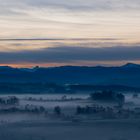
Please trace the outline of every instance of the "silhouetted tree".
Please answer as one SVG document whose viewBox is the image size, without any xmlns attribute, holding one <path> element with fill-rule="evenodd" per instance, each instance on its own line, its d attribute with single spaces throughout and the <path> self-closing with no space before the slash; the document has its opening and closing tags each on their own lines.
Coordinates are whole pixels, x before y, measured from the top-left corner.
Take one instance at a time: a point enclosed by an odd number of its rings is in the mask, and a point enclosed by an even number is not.
<svg viewBox="0 0 140 140">
<path fill-rule="evenodd" d="M 77 106 L 76 110 L 76 114 L 81 114 L 82 110 L 83 109 L 79 106 Z"/>
<path fill-rule="evenodd" d="M 124 103 L 125 101 L 125 96 L 123 94 L 114 92 L 112 91 L 103 91 L 101 92 L 96 92 L 90 95 L 90 98 L 93 100 L 108 101 L 114 101 L 118 102 L 121 107 Z"/>
<path fill-rule="evenodd" d="M 54 109 L 54 113 L 58 115 L 62 114 L 61 113 L 61 108 L 58 106 L 57 105 Z"/>
</svg>

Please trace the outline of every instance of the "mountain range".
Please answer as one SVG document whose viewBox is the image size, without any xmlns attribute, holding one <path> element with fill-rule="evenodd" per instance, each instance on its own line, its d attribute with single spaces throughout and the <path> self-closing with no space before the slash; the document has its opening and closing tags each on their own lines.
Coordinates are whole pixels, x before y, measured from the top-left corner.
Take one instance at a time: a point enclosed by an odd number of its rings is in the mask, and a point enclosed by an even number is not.
<svg viewBox="0 0 140 140">
<path fill-rule="evenodd" d="M 97 66 L 93 67 L 83 66 L 71 66 L 51 67 L 47 68 L 43 67 L 25 68 L 15 68 L 7 66 L 0 66 L 0 83 L 46 83 L 67 84 L 80 84 L 101 85 L 119 85 L 135 87 L 140 87 L 140 65 L 138 64 L 128 63 L 122 66 L 111 67 Z"/>
</svg>

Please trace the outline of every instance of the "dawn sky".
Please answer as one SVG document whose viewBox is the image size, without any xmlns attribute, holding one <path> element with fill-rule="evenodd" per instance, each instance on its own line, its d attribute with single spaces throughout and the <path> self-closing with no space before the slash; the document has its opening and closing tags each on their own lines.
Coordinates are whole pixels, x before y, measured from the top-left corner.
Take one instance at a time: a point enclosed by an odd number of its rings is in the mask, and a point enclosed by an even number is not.
<svg viewBox="0 0 140 140">
<path fill-rule="evenodd" d="M 140 51 L 139 47 L 140 45 L 139 39 L 140 35 L 140 0 L 70 0 L 0 0 L 0 39 L 51 39 L 49 40 L 28 40 L 24 41 L 20 40 L 0 40 L 0 65 L 25 66 L 32 66 L 37 65 L 44 66 L 67 65 L 96 65 L 100 64 L 105 65 L 119 65 L 125 63 L 129 61 L 139 63 L 140 59 L 139 55 Z"/>
</svg>

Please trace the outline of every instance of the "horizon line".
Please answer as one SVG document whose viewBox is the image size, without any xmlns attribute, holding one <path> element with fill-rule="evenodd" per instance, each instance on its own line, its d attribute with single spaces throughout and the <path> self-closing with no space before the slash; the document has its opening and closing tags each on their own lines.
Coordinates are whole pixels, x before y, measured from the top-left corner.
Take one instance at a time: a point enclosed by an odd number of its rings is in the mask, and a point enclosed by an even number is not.
<svg viewBox="0 0 140 140">
<path fill-rule="evenodd" d="M 29 66 L 25 67 L 27 66 L 23 67 L 18 66 L 20 67 L 18 67 L 10 65 L 0 65 L 0 68 L 3 67 L 18 68 L 24 68 L 22 69 L 27 68 L 27 69 L 42 68 L 52 68 L 67 67 L 90 67 L 88 68 L 93 67 L 107 67 L 105 68 L 114 67 L 122 67 L 128 65 L 140 65 L 140 64 L 136 63 L 129 62 L 124 64 L 118 65 L 113 66 L 115 65 L 110 66 L 112 65 L 102 65 L 104 64 L 97 65 L 99 64 L 91 66 L 85 65 L 67 65 L 53 66 L 38 66 L 40 65 L 31 66 L 27 67 Z"/>
</svg>

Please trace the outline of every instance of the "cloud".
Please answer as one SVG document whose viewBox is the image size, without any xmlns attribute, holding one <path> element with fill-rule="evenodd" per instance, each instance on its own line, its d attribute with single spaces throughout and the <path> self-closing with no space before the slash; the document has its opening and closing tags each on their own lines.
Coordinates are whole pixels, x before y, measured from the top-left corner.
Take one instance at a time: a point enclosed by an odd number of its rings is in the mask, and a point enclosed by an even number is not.
<svg viewBox="0 0 140 140">
<path fill-rule="evenodd" d="M 140 12 L 140 1 L 138 0 L 95 0 L 0 0 L 0 30 L 1 28 L 0 38 L 38 38 L 49 37 L 58 38 L 65 37 L 69 38 L 74 37 L 113 37 L 117 37 L 121 38 L 123 37 L 128 38 L 126 37 L 133 38 L 139 36 Z"/>
<path fill-rule="evenodd" d="M 140 1 L 138 0 L 124 0 L 126 1 L 118 0 L 93 0 L 95 1 L 91 0 L 66 0 L 68 1 L 64 0 L 23 0 L 25 1 L 21 0 L 0 0 L 2 6 L 15 7 L 20 7 L 22 6 L 27 7 L 31 6 L 32 7 L 46 7 L 50 6 L 61 7 L 69 9 L 76 9 L 74 10 L 85 8 L 89 9 L 98 10 L 116 9 L 124 9 L 128 8 L 135 9 L 140 7 Z"/>
<path fill-rule="evenodd" d="M 64 63 L 69 64 L 76 64 L 79 62 L 100 62 L 104 61 L 108 62 L 123 61 L 139 61 L 140 59 L 140 47 L 133 47 L 135 46 L 129 47 L 127 46 L 123 47 L 120 46 L 116 47 L 108 47 L 100 48 L 80 47 L 60 47 L 48 48 L 37 50 L 28 51 L 8 52 L 0 52 L 0 63 L 3 64 L 20 64 L 25 63 L 30 64 L 38 64 L 36 65 L 43 64 L 52 63 L 59 64 Z M 87 65 L 89 63 L 83 63 L 83 65 Z"/>
</svg>

